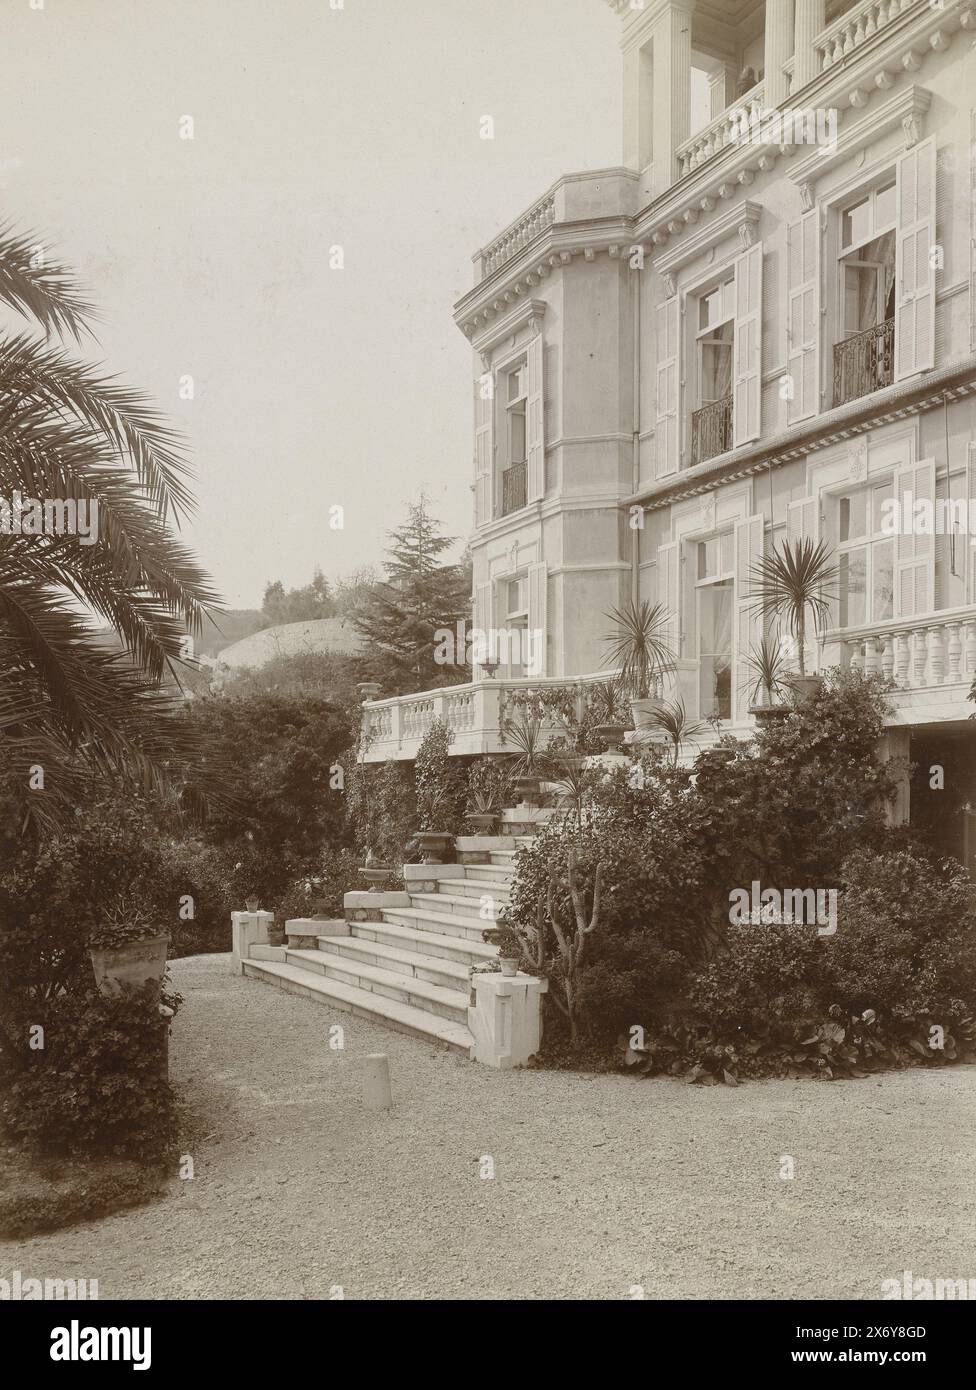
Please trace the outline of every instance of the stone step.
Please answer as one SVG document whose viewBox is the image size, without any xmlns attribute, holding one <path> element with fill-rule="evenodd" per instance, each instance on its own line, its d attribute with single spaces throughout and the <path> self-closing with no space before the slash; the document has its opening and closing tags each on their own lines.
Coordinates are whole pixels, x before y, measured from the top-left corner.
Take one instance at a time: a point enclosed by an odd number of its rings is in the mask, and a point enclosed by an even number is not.
<svg viewBox="0 0 976 1390">
<path fill-rule="evenodd" d="M 372 1021 L 440 1047 L 472 1057 L 473 1038 L 467 1027 L 414 1006 L 328 977 L 312 969 L 286 962 L 247 960 L 242 963 L 245 974 L 325 1005 L 331 1010 Z"/>
<path fill-rule="evenodd" d="M 438 893 L 456 898 L 469 898 L 477 902 L 484 896 L 494 896 L 498 902 L 503 904 L 508 901 L 511 886 L 509 880 L 500 878 L 488 881 L 482 880 L 474 880 L 467 878 L 461 879 L 442 879 L 438 881 Z"/>
<path fill-rule="evenodd" d="M 368 941 L 373 941 L 426 955 L 471 965 L 498 957 L 498 949 L 480 940 L 464 939 L 419 929 L 411 920 L 407 926 L 392 921 L 357 923 L 352 926 L 352 934 L 356 938 Z"/>
<path fill-rule="evenodd" d="M 465 991 L 469 989 L 470 967 L 468 963 L 422 954 L 416 951 L 354 936 L 330 937 L 318 937 L 318 950 L 341 959 L 379 967 L 417 978 L 448 989 Z"/>
<path fill-rule="evenodd" d="M 485 892 L 477 897 L 461 897 L 442 892 L 434 894 L 410 894 L 411 907 L 441 915 L 446 914 L 466 921 L 483 922 L 482 930 L 492 925 L 508 901 L 496 895 L 490 887 L 486 885 Z"/>
<path fill-rule="evenodd" d="M 459 939 L 466 944 L 483 943 L 482 932 L 492 926 L 492 921 L 479 922 L 477 915 L 456 915 L 448 911 L 438 911 L 433 907 L 425 905 L 421 907 L 398 908 L 382 908 L 384 923 L 412 927 L 427 934 Z M 439 895 L 416 895 L 432 897 L 441 902 Z M 361 925 L 374 925 L 356 923 L 357 927 Z"/>
<path fill-rule="evenodd" d="M 286 951 L 286 962 L 303 967 L 345 984 L 427 1011 L 440 1017 L 466 1025 L 469 994 L 467 983 L 461 988 L 446 988 L 388 968 L 364 963 L 317 950 L 298 949 Z"/>
<path fill-rule="evenodd" d="M 491 867 L 504 866 L 510 873 L 514 873 L 515 865 L 515 856 L 516 852 L 513 848 L 512 850 L 494 850 L 490 851 Z"/>
<path fill-rule="evenodd" d="M 473 883 L 491 882 L 506 886 L 510 886 L 514 873 L 514 864 L 467 864 L 463 866 L 465 875 L 465 882 Z"/>
</svg>

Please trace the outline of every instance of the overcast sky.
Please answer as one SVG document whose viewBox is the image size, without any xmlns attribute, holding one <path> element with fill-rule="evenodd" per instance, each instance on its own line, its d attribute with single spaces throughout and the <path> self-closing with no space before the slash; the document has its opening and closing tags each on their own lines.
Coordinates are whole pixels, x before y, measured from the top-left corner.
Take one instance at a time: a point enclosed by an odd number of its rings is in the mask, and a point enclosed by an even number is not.
<svg viewBox="0 0 976 1390">
<path fill-rule="evenodd" d="M 327 0 L 46 0 L 0 1 L 0 208 L 17 228 L 34 230 L 73 263 L 103 313 L 98 342 L 85 350 L 151 393 L 190 438 L 199 510 L 185 532 L 230 606 L 259 606 L 266 579 L 307 583 L 317 563 L 331 577 L 381 557 L 384 535 L 423 488 L 452 534 L 467 535 L 471 518 L 470 348 L 450 317 L 452 304 L 472 283 L 471 255 L 563 173 L 620 163 L 619 20 L 603 0 L 346 0 L 339 11 Z M 345 531 L 328 529 L 332 504 L 345 507 Z M 329 269 L 329 248 L 343 246 L 345 269 Z M 495 140 L 478 138 L 483 115 L 494 117 Z M 194 400 L 178 397 L 184 375 L 194 378 Z M 180 139 L 181 117 L 193 116 L 194 139 Z"/>
</svg>

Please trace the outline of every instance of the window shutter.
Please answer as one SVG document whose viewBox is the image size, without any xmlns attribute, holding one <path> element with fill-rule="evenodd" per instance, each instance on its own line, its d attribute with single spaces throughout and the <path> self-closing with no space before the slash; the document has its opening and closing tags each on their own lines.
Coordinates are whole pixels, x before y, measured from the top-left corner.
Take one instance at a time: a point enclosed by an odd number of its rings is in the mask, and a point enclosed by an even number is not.
<svg viewBox="0 0 976 1390">
<path fill-rule="evenodd" d="M 895 328 L 896 380 L 902 380 L 934 366 L 936 271 L 930 254 L 935 241 L 935 176 L 936 158 L 935 141 L 930 139 L 899 157 L 897 164 L 896 297 L 895 308 Z"/>
<path fill-rule="evenodd" d="M 530 642 L 530 651 L 533 659 L 527 667 L 527 675 L 538 678 L 545 676 L 547 667 L 546 657 L 547 653 L 547 567 L 545 563 L 531 564 L 527 570 L 528 584 L 528 627 L 531 633 Z"/>
<path fill-rule="evenodd" d="M 754 682 L 747 664 L 751 651 L 761 640 L 763 628 L 763 614 L 756 609 L 754 566 L 762 559 L 764 547 L 764 518 L 760 513 L 736 524 L 734 539 L 734 593 L 735 615 L 733 664 L 734 686 L 733 716 L 740 720 L 745 720 L 750 703 L 751 688 Z"/>
<path fill-rule="evenodd" d="M 472 652 L 483 656 L 490 660 L 495 654 L 492 649 L 490 629 L 492 624 L 492 584 L 488 582 L 474 586 L 473 603 L 473 627 L 475 632 L 483 634 L 482 639 L 473 641 Z"/>
<path fill-rule="evenodd" d="M 820 282 L 818 212 L 814 210 L 804 215 L 800 220 L 789 225 L 787 233 L 787 371 L 792 383 L 792 398 L 787 399 L 787 420 L 792 424 L 816 415 L 820 407 Z"/>
<path fill-rule="evenodd" d="M 733 396 L 733 447 L 738 446 L 759 438 L 761 409 L 762 317 L 763 247 L 761 241 L 737 258 L 735 264 L 735 294 Z"/>
<path fill-rule="evenodd" d="M 660 602 L 666 613 L 666 623 L 663 629 L 664 638 L 676 658 L 681 655 L 682 640 L 680 594 L 680 541 L 660 546 L 658 553 L 658 590 Z"/>
<path fill-rule="evenodd" d="M 788 503 L 787 508 L 787 540 L 794 541 L 805 538 L 809 538 L 816 542 L 818 538 L 818 502 L 815 496 Z"/>
<path fill-rule="evenodd" d="M 494 389 L 495 383 L 493 374 L 487 373 L 475 382 L 475 526 L 482 526 L 493 519 Z"/>
<path fill-rule="evenodd" d="M 678 296 L 672 296 L 656 309 L 656 345 L 657 355 L 655 443 L 656 453 L 656 475 L 658 479 L 678 471 L 678 400 L 679 330 Z"/>
<path fill-rule="evenodd" d="M 540 500 L 545 496 L 544 417 L 543 384 L 543 337 L 539 333 L 529 344 L 527 355 L 526 449 L 527 457 L 527 498 L 529 502 Z"/>
<path fill-rule="evenodd" d="M 895 537 L 895 616 L 901 618 L 924 615 L 933 612 L 935 576 L 935 536 L 931 534 L 917 534 L 913 523 L 915 502 L 926 501 L 930 504 L 928 520 L 934 528 L 935 460 L 924 460 L 896 469 L 894 477 L 894 495 L 900 503 L 901 525 Z"/>
</svg>

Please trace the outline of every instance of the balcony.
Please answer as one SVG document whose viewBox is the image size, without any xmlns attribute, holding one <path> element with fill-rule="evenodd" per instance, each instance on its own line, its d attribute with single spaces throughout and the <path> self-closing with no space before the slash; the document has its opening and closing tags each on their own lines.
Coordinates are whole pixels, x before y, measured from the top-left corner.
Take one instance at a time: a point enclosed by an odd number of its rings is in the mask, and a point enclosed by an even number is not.
<svg viewBox="0 0 976 1390">
<path fill-rule="evenodd" d="M 513 464 L 502 473 L 502 515 L 504 516 L 524 508 L 527 504 L 527 463 L 523 461 Z"/>
<path fill-rule="evenodd" d="M 362 712 L 362 729 L 366 745 L 363 761 L 371 763 L 415 758 L 423 737 L 435 719 L 442 719 L 455 734 L 449 752 L 456 757 L 514 751 L 501 734 L 506 720 L 517 716 L 520 702 L 542 691 L 564 690 L 582 713 L 587 685 L 613 679 L 615 672 L 607 671 L 571 678 L 515 678 L 486 680 L 388 699 L 365 702 Z M 558 721 L 544 721 L 544 728 L 554 733 L 563 731 Z"/>
<path fill-rule="evenodd" d="M 732 446 L 732 422 L 733 396 L 729 396 L 708 404 L 692 414 L 692 464 L 698 464 L 730 450 Z"/>
<path fill-rule="evenodd" d="M 892 384 L 894 355 L 894 319 L 889 319 L 834 345 L 833 406 L 838 407 Z"/>
<path fill-rule="evenodd" d="M 764 110 L 764 88 L 762 83 L 757 83 L 741 98 L 732 102 L 723 112 L 684 142 L 676 149 L 677 177 L 682 178 L 696 170 L 726 147 L 742 144 L 750 122 L 761 120 Z"/>
<path fill-rule="evenodd" d="M 976 606 L 934 612 L 926 617 L 899 619 L 854 629 L 840 629 L 828 634 L 824 663 L 833 664 L 838 654 L 841 666 L 862 671 L 866 675 L 881 675 L 890 685 L 889 699 L 895 711 L 891 723 L 904 724 L 934 720 L 968 720 L 973 706 L 965 699 L 976 671 Z"/>
<path fill-rule="evenodd" d="M 944 7 L 927 0 L 862 0 L 849 6 L 816 37 L 815 46 L 819 70 L 826 71 L 843 62 L 853 53 L 868 43 L 879 33 L 885 30 L 905 12 L 913 8 L 934 11 Z"/>
</svg>

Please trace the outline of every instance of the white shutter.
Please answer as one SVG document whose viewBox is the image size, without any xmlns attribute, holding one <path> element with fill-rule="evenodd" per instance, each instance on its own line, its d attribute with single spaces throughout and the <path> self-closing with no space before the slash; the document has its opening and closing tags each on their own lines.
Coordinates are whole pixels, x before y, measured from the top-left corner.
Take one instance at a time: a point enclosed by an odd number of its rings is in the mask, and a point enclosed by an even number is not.
<svg viewBox="0 0 976 1390">
<path fill-rule="evenodd" d="M 543 387 L 543 340 L 540 333 L 530 342 L 527 353 L 526 451 L 527 455 L 527 500 L 531 502 L 542 499 L 545 493 L 544 414 Z"/>
<path fill-rule="evenodd" d="M 658 594 L 667 619 L 663 632 L 664 637 L 674 657 L 680 657 L 682 644 L 680 589 L 680 541 L 661 546 L 658 551 Z"/>
<path fill-rule="evenodd" d="M 735 264 L 735 297 L 733 389 L 733 448 L 760 437 L 761 398 L 763 249 L 760 241 L 737 258 Z"/>
<path fill-rule="evenodd" d="M 759 586 L 753 571 L 763 555 L 764 541 L 764 518 L 760 513 L 736 524 L 734 538 L 734 592 L 735 614 L 733 662 L 733 715 L 740 720 L 745 720 L 750 702 L 751 689 L 754 683 L 747 662 L 752 649 L 760 643 L 763 630 L 763 614 L 757 607 L 756 591 Z"/>
<path fill-rule="evenodd" d="M 484 656 L 486 660 L 497 659 L 497 654 L 492 648 L 491 628 L 492 624 L 492 583 L 477 584 L 474 589 L 473 616 L 474 631 L 484 635 L 473 643 L 473 656 Z"/>
<path fill-rule="evenodd" d="M 545 676 L 547 667 L 546 659 L 547 649 L 547 567 L 545 563 L 528 565 L 528 627 L 530 631 L 530 652 L 533 659 L 527 667 L 527 675 L 538 678 Z"/>
<path fill-rule="evenodd" d="M 494 376 L 489 371 L 475 383 L 475 526 L 482 526 L 493 519 L 493 465 L 494 443 L 493 439 L 494 403 Z"/>
<path fill-rule="evenodd" d="M 896 380 L 902 380 L 934 366 L 936 274 L 931 253 L 935 240 L 935 180 L 936 158 L 935 141 L 930 139 L 903 154 L 897 161 L 896 299 L 895 306 L 895 332 Z"/>
<path fill-rule="evenodd" d="M 786 515 L 787 539 L 793 541 L 805 538 L 809 538 L 816 542 L 818 538 L 818 503 L 816 498 L 811 497 L 788 503 Z"/>
<path fill-rule="evenodd" d="M 792 383 L 792 398 L 787 399 L 787 420 L 792 424 L 816 415 L 820 408 L 820 265 L 820 243 L 817 211 L 813 210 L 787 228 L 787 371 Z"/>
<path fill-rule="evenodd" d="M 926 521 L 934 528 L 935 461 L 930 458 L 895 470 L 894 493 L 900 504 L 901 524 L 895 538 L 895 616 L 901 618 L 925 615 L 933 612 L 935 576 L 935 535 L 917 532 L 913 508 L 917 501 L 928 502 Z"/>
<path fill-rule="evenodd" d="M 656 314 L 656 350 L 657 354 L 655 442 L 656 456 L 656 476 L 660 478 L 676 472 L 678 468 L 679 329 L 678 297 L 674 296 L 657 307 Z"/>
</svg>

